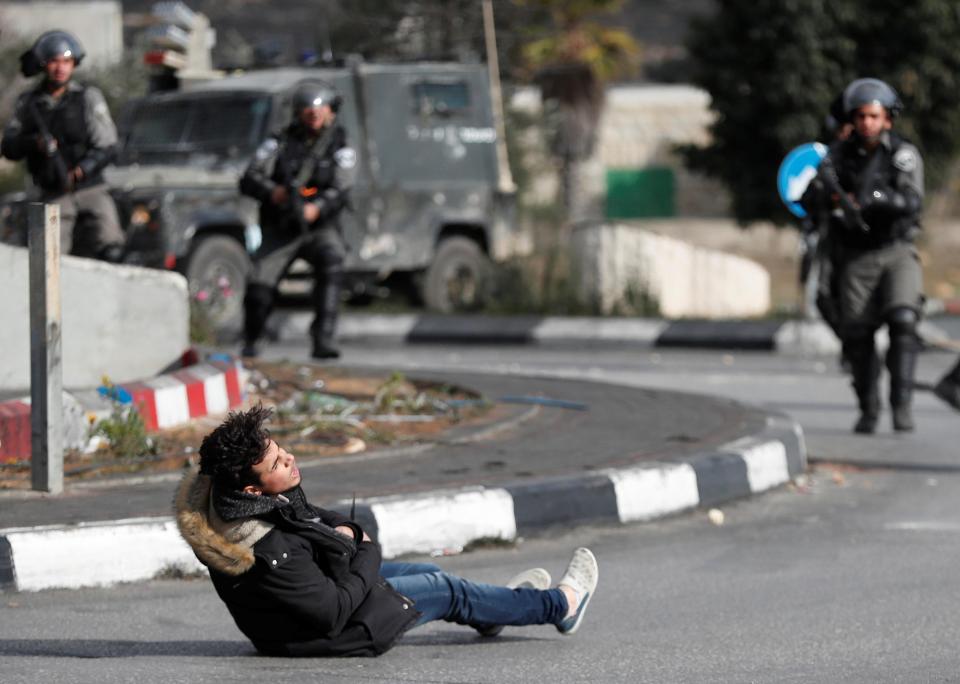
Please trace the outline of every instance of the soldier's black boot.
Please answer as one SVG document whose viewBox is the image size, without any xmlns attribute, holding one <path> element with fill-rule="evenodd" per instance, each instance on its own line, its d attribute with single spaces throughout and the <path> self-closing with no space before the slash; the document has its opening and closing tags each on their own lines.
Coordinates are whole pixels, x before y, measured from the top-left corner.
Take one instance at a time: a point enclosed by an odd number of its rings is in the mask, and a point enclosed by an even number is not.
<svg viewBox="0 0 960 684">
<path fill-rule="evenodd" d="M 887 316 L 890 338 L 890 345 L 886 358 L 886 364 L 890 374 L 890 400 L 894 430 L 900 432 L 909 432 L 915 429 L 911 409 L 915 370 L 919 346 L 916 331 L 918 315 L 912 308 L 898 307 L 891 310 Z"/>
<path fill-rule="evenodd" d="M 917 345 L 915 337 L 911 335 L 893 335 L 886 359 L 888 369 L 890 373 L 890 403 L 892 411 L 893 426 L 895 431 L 906 432 L 913 431 L 915 427 L 911 411 L 914 375 L 916 366 L 917 352 Z"/>
<path fill-rule="evenodd" d="M 960 359 L 953 369 L 946 374 L 938 381 L 933 390 L 935 395 L 956 409 L 960 411 Z"/>
<path fill-rule="evenodd" d="M 244 320 L 243 343 L 241 355 L 245 357 L 256 357 L 259 352 L 256 344 L 262 335 L 273 304 L 274 296 L 274 288 L 259 284 L 249 284 L 246 289 L 244 300 Z"/>
<path fill-rule="evenodd" d="M 872 434 L 876 432 L 880 407 L 878 384 L 880 368 L 880 361 L 874 348 L 873 337 L 847 341 L 845 345 L 847 352 L 847 357 L 850 361 L 854 388 L 858 401 L 860 415 L 852 430 L 859 434 Z"/>
<path fill-rule="evenodd" d="M 339 266 L 326 268 L 323 274 L 319 274 L 313 293 L 315 312 L 315 318 L 311 328 L 313 343 L 311 356 L 316 359 L 335 359 L 340 357 L 340 352 L 334 343 L 340 300 L 342 277 L 342 271 Z"/>
</svg>

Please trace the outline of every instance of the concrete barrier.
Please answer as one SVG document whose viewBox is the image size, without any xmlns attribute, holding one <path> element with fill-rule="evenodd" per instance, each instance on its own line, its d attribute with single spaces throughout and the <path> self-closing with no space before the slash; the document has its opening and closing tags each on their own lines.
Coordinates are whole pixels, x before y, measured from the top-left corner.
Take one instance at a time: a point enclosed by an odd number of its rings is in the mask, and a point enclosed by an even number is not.
<svg viewBox="0 0 960 684">
<path fill-rule="evenodd" d="M 125 382 L 155 375 L 177 360 L 189 345 L 189 306 L 186 280 L 181 274 L 129 266 L 120 266 L 69 256 L 63 258 L 61 267 L 63 339 L 63 385 L 69 389 L 97 386 L 105 375 L 115 382 Z M 0 390 L 28 392 L 30 383 L 28 252 L 25 248 L 0 244 L 0 349 L 4 350 L 0 364 Z"/>
<path fill-rule="evenodd" d="M 695 246 L 645 230 L 641 224 L 580 225 L 573 233 L 571 260 L 580 279 L 580 293 L 585 301 L 596 302 L 605 314 L 626 300 L 631 290 L 644 293 L 658 304 L 660 315 L 667 318 L 733 318 L 763 316 L 770 310 L 770 277 L 766 269 L 749 259 Z"/>
</svg>

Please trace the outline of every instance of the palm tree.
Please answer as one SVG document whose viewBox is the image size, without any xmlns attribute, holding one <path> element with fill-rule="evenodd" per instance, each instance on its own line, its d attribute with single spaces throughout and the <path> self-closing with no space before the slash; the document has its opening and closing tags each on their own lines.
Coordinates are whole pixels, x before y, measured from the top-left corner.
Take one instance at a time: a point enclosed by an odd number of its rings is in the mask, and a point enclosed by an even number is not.
<svg viewBox="0 0 960 684">
<path fill-rule="evenodd" d="M 639 59 L 640 47 L 627 31 L 600 23 L 596 19 L 620 10 L 623 0 L 513 0 L 517 4 L 548 11 L 551 19 L 550 33 L 526 44 L 522 52 L 527 72 L 540 87 L 545 108 L 553 124 L 549 135 L 551 152 L 557 161 L 560 178 L 561 201 L 569 220 L 576 221 L 586 219 L 588 202 L 577 186 L 578 164 L 592 156 L 596 140 L 596 131 L 603 105 L 603 87 L 606 82 L 633 71 Z"/>
</svg>

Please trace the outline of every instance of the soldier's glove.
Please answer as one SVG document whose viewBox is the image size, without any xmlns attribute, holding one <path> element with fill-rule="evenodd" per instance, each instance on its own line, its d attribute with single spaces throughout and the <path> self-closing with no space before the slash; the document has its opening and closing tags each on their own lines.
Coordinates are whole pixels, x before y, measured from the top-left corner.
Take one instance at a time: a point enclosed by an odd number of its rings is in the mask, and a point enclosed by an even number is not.
<svg viewBox="0 0 960 684">
<path fill-rule="evenodd" d="M 906 213 L 907 203 L 904 195 L 889 188 L 881 187 L 877 187 L 870 194 L 864 203 L 863 210 L 878 215 L 900 216 Z"/>
<path fill-rule="evenodd" d="M 912 191 L 900 192 L 887 187 L 877 186 L 867 198 L 866 203 L 863 208 L 864 212 L 868 212 L 873 215 L 891 218 L 896 218 L 920 212 L 921 200 Z"/>
</svg>

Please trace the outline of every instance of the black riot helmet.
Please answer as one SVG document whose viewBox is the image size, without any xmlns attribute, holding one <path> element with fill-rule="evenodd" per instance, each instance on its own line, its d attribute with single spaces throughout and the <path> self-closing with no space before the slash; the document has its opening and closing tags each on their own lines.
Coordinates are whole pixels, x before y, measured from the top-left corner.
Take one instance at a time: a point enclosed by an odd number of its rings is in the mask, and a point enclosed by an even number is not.
<svg viewBox="0 0 960 684">
<path fill-rule="evenodd" d="M 61 56 L 73 57 L 75 65 L 79 66 L 85 55 L 85 51 L 79 41 L 70 33 L 59 30 L 53 30 L 44 33 L 37 39 L 32 47 L 20 56 L 21 71 L 25 77 L 31 77 L 41 72 L 49 60 Z"/>
<path fill-rule="evenodd" d="M 292 113 L 295 119 L 303 109 L 328 105 L 335 114 L 339 109 L 342 99 L 338 92 L 330 85 L 321 81 L 305 81 L 297 86 L 294 92 L 292 100 Z"/>
<path fill-rule="evenodd" d="M 902 110 L 903 106 L 897 93 L 891 86 L 881 80 L 873 78 L 862 78 L 851 82 L 843 92 L 843 109 L 848 116 L 856 110 L 865 105 L 877 103 L 884 107 L 892 118 L 896 117 Z"/>
</svg>

